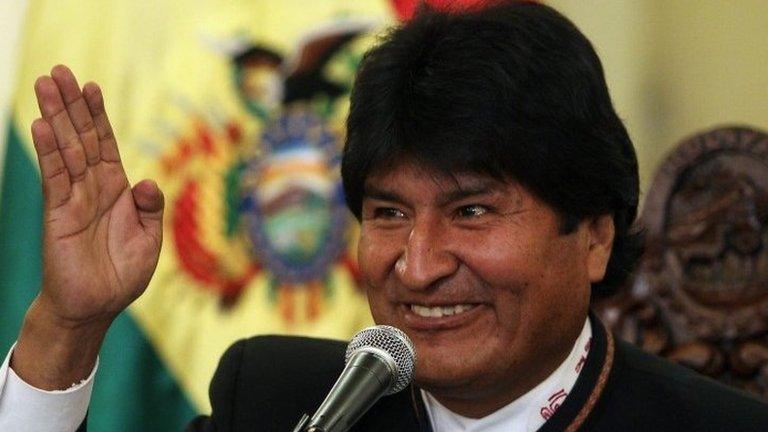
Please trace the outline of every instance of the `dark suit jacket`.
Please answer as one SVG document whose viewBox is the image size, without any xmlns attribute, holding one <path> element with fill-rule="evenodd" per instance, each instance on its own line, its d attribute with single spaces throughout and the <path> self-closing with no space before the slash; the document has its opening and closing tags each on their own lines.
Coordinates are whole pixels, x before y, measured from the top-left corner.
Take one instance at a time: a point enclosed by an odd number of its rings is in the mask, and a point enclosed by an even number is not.
<svg viewBox="0 0 768 432">
<path fill-rule="evenodd" d="M 613 360 L 608 368 L 609 339 L 603 326 L 593 317 L 593 339 L 590 353 L 575 386 L 559 408 L 540 430 L 541 432 L 564 431 L 575 421 L 599 385 L 601 371 L 606 370 L 603 388 L 578 430 L 600 432 L 665 431 L 689 431 L 768 432 L 768 406 L 745 394 L 698 375 L 686 369 L 645 353 L 630 345 L 616 340 Z M 213 411 L 211 416 L 200 416 L 190 424 L 188 430 L 196 432 L 283 431 L 291 432 L 303 413 L 313 414 L 342 371 L 345 342 L 292 337 L 265 336 L 242 340 L 234 344 L 223 357 L 210 387 L 210 395 Z M 353 431 L 431 431 L 418 389 L 412 386 L 397 394 L 382 398 L 354 427 Z"/>
</svg>

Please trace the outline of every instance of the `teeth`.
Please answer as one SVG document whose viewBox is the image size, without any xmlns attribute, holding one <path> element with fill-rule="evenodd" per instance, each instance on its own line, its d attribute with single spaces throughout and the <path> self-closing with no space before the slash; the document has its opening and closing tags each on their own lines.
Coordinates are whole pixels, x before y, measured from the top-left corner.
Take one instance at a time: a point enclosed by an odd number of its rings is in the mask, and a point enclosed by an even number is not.
<svg viewBox="0 0 768 432">
<path fill-rule="evenodd" d="M 437 318 L 445 316 L 450 316 L 462 313 L 472 308 L 472 305 L 466 304 L 461 304 L 452 306 L 434 307 L 429 307 L 413 304 L 409 307 L 414 313 L 420 316 L 425 317 Z"/>
</svg>

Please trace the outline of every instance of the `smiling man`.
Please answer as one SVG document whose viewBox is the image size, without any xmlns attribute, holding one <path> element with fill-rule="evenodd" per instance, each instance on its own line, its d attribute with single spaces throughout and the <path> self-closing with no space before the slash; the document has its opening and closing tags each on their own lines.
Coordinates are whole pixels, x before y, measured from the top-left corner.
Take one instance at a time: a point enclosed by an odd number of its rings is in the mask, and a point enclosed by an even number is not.
<svg viewBox="0 0 768 432">
<path fill-rule="evenodd" d="M 383 398 L 354 426 L 357 431 L 758 431 L 768 430 L 768 407 L 761 402 L 614 340 L 588 309 L 592 292 L 616 287 L 627 277 L 638 254 L 639 237 L 632 229 L 638 202 L 638 172 L 633 146 L 611 103 L 599 59 L 588 41 L 570 22 L 549 7 L 529 2 L 507 2 L 484 10 L 456 15 L 425 10 L 410 22 L 390 32 L 364 59 L 353 90 L 342 169 L 347 204 L 361 223 L 358 260 L 375 322 L 396 326 L 411 336 L 418 356 L 414 383 L 401 393 Z M 29 310 L 19 341 L 0 373 L 0 425 L 9 430 L 72 430 L 83 420 L 98 349 L 111 320 L 143 291 L 156 264 L 161 236 L 162 194 L 152 182 L 142 182 L 129 189 L 97 86 L 89 83 L 81 92 L 69 70 L 57 66 L 50 77 L 40 77 L 36 89 L 43 116 L 32 128 L 43 174 L 46 200 L 45 275 L 42 291 Z M 302 413 L 313 413 L 341 371 L 345 343 L 289 337 L 260 337 L 238 342 L 223 357 L 211 387 L 212 414 L 194 419 L 190 431 L 291 430 Z M 65 390 L 54 398 L 42 390 Z"/>
<path fill-rule="evenodd" d="M 462 173 L 450 176 L 411 162 L 400 162 L 381 174 L 374 174 L 367 179 L 362 208 L 362 228 L 359 250 L 362 272 L 366 278 L 371 309 L 376 322 L 401 327 L 411 338 L 422 361 L 416 371 L 418 383 L 452 411 L 470 417 L 483 417 L 512 402 L 544 380 L 566 359 L 585 324 L 589 302 L 589 283 L 602 279 L 614 233 L 609 216 L 581 222 L 574 232 L 564 235 L 560 229 L 560 217 L 553 209 L 512 179 L 496 180 L 486 175 Z"/>
</svg>

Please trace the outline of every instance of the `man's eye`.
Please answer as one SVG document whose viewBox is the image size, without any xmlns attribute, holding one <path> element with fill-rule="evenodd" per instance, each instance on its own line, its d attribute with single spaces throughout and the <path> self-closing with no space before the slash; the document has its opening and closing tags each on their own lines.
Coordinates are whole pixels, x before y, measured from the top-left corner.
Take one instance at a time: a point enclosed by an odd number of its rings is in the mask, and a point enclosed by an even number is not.
<svg viewBox="0 0 768 432">
<path fill-rule="evenodd" d="M 471 205 L 463 206 L 458 209 L 458 216 L 468 218 L 474 217 L 478 217 L 484 215 L 489 211 L 488 207 L 481 205 L 473 204 L 475 205 Z"/>
<path fill-rule="evenodd" d="M 379 207 L 374 210 L 374 218 L 394 219 L 401 218 L 405 217 L 404 213 L 399 210 L 395 208 L 387 207 Z"/>
</svg>

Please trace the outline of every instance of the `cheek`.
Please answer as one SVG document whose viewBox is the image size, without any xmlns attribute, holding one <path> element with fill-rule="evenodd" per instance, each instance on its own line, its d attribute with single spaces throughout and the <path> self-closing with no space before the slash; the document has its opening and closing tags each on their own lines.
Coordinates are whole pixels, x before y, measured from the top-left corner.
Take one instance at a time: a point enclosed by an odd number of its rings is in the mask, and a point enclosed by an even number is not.
<svg viewBox="0 0 768 432">
<path fill-rule="evenodd" d="M 390 306 L 387 295 L 387 281 L 390 277 L 399 256 L 398 239 L 392 235 L 383 235 L 379 232 L 371 232 L 362 228 L 358 245 L 358 262 L 363 284 L 366 291 L 371 311 L 375 321 L 380 324 L 388 323 L 389 310 Z"/>
<path fill-rule="evenodd" d="M 544 264 L 540 267 L 541 277 L 540 286 L 542 292 L 529 294 L 537 297 L 535 301 L 541 311 L 546 311 L 553 321 L 567 320 L 571 317 L 582 317 L 588 311 L 591 288 L 586 257 L 586 251 L 577 235 L 576 236 L 561 237 L 550 243 L 550 247 L 543 250 L 547 252 L 541 256 Z"/>
<path fill-rule="evenodd" d="M 581 245 L 576 239 L 565 236 L 548 236 L 544 233 L 530 236 L 514 235 L 501 235 L 497 234 L 481 240 L 474 239 L 475 245 L 464 256 L 465 263 L 490 286 L 495 288 L 493 294 L 498 304 L 516 303 L 518 307 L 502 308 L 497 313 L 504 314 L 511 313 L 522 314 L 520 318 L 565 313 L 566 310 L 583 309 L 588 302 L 590 287 Z"/>
<path fill-rule="evenodd" d="M 519 291 L 532 282 L 540 271 L 542 258 L 536 255 L 537 246 L 527 239 L 508 234 L 492 233 L 481 238 L 475 237 L 468 239 L 463 243 L 468 245 L 461 254 L 462 261 L 477 275 L 483 278 L 490 286 L 495 287 L 508 291 Z"/>
<path fill-rule="evenodd" d="M 368 287 L 381 285 L 386 278 L 389 269 L 397 259 L 396 247 L 393 239 L 376 232 L 371 233 L 370 230 L 362 229 L 358 245 L 358 260 L 360 271 L 364 281 Z"/>
<path fill-rule="evenodd" d="M 552 264 L 550 273 L 552 278 L 563 284 L 577 288 L 583 288 L 590 285 L 589 279 L 588 262 L 588 256 L 589 252 L 588 247 L 580 236 L 575 235 L 565 237 L 561 237 L 558 241 L 552 243 L 551 247 L 547 249 L 546 261 Z"/>
<path fill-rule="evenodd" d="M 366 293 L 370 311 L 374 322 L 379 325 L 384 324 L 397 326 L 396 323 L 393 323 L 391 318 L 392 314 L 391 304 L 387 299 L 381 288 L 374 288 L 369 286 Z"/>
</svg>

